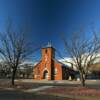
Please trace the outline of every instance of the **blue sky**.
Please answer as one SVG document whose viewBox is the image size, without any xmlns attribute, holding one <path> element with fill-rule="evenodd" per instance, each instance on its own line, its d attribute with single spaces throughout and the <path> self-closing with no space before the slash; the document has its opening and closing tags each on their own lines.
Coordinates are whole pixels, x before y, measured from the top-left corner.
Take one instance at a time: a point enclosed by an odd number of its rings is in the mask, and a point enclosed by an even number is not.
<svg viewBox="0 0 100 100">
<path fill-rule="evenodd" d="M 3 31 L 7 17 L 11 17 L 16 24 L 18 25 L 25 21 L 29 23 L 32 28 L 32 32 L 29 34 L 30 40 L 34 41 L 38 46 L 38 44 L 42 46 L 48 45 L 46 44 L 50 41 L 51 41 L 53 46 L 61 52 L 64 52 L 64 46 L 60 36 L 61 33 L 65 33 L 66 34 L 66 38 L 68 38 L 73 34 L 71 33 L 79 30 L 81 26 L 83 26 L 88 34 L 88 37 L 91 31 L 91 26 L 93 22 L 97 30 L 100 26 L 100 0 L 0 0 L 0 31 Z"/>
</svg>

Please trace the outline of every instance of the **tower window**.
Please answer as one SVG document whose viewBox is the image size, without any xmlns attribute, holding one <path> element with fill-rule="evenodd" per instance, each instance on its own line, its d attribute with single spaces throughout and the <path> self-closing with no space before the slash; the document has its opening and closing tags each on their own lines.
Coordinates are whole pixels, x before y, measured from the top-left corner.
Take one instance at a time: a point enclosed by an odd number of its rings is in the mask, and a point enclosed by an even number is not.
<svg viewBox="0 0 100 100">
<path fill-rule="evenodd" d="M 46 48 L 45 53 L 47 53 L 47 49 Z"/>
</svg>

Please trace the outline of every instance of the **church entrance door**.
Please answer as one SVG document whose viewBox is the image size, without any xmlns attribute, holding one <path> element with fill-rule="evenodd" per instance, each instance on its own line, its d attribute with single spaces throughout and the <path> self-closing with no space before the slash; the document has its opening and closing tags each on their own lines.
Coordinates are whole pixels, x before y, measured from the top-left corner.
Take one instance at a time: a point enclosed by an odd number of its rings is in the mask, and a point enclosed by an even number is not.
<svg viewBox="0 0 100 100">
<path fill-rule="evenodd" d="M 48 79 L 48 72 L 49 71 L 45 70 L 43 75 L 43 79 Z"/>
</svg>

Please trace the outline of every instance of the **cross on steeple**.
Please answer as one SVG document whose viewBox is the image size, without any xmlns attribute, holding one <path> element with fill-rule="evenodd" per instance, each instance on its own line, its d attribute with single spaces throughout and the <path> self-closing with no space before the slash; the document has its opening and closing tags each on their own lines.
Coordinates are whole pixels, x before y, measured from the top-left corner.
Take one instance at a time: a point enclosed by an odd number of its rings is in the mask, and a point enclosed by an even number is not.
<svg viewBox="0 0 100 100">
<path fill-rule="evenodd" d="M 52 47 L 51 42 L 48 42 L 47 47 Z"/>
</svg>

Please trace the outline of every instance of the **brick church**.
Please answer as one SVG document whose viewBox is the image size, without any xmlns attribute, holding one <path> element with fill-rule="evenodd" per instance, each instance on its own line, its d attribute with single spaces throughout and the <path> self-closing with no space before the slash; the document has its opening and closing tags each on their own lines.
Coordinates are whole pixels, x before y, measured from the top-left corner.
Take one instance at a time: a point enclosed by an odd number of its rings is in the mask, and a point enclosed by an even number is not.
<svg viewBox="0 0 100 100">
<path fill-rule="evenodd" d="M 33 69 L 34 75 L 34 79 L 39 80 L 45 79 L 48 80 L 65 80 L 69 78 L 69 76 L 74 77 L 73 71 L 74 72 L 71 68 L 69 68 L 60 62 L 56 60 L 55 59 L 55 49 L 50 45 L 46 46 L 48 47 L 42 48 L 42 58 L 39 63 L 35 65 Z"/>
</svg>

